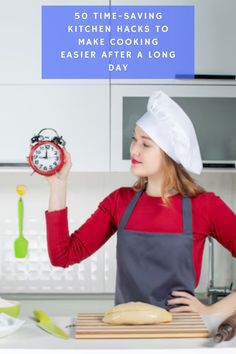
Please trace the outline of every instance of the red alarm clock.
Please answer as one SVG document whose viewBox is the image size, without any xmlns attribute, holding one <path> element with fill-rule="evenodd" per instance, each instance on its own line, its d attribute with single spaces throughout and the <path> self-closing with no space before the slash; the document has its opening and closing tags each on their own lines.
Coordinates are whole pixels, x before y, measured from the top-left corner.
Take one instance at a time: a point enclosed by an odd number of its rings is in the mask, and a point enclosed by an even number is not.
<svg viewBox="0 0 236 354">
<path fill-rule="evenodd" d="M 54 129 L 50 128 L 44 128 L 36 135 L 31 138 L 31 147 L 28 159 L 28 161 L 33 170 L 39 174 L 47 176 L 50 176 L 61 170 L 62 166 L 63 168 L 65 158 L 63 148 L 66 144 L 62 137 L 59 137 L 58 133 Z M 43 136 L 41 133 L 45 130 L 50 130 L 54 132 L 54 136 L 51 137 L 47 136 Z"/>
</svg>

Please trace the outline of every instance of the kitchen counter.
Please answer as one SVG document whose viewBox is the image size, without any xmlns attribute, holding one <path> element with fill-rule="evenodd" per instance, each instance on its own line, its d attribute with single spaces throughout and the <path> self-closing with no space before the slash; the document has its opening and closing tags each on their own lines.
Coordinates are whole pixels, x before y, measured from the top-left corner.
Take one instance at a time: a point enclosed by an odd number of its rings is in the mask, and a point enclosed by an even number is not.
<svg viewBox="0 0 236 354">
<path fill-rule="evenodd" d="M 58 314 L 65 305 L 62 300 L 34 301 L 25 300 L 21 301 L 22 305 L 22 311 L 19 317 L 27 322 L 16 332 L 8 337 L 0 338 L 0 353 L 6 353 L 5 349 L 28 349 L 32 351 L 32 349 L 37 349 L 37 354 L 39 349 L 64 349 L 68 350 L 83 349 L 90 349 L 97 350 L 108 349 L 112 350 L 137 349 L 180 349 L 197 348 L 220 349 L 224 348 L 224 353 L 228 352 L 226 348 L 236 348 L 236 337 L 230 341 L 217 344 L 214 343 L 212 337 L 207 338 L 153 339 L 96 339 L 82 340 L 74 339 L 74 327 L 67 328 L 67 326 L 73 323 L 77 312 L 103 312 L 114 305 L 112 300 L 100 300 L 96 301 L 92 300 L 79 300 L 80 310 L 74 312 L 74 308 L 73 301 L 78 305 L 78 301 L 71 300 L 69 305 L 68 300 L 63 300 L 72 308 L 67 312 L 72 311 L 72 313 L 65 316 L 54 316 L 55 309 L 58 308 Z M 63 340 L 49 334 L 36 326 L 36 322 L 31 317 L 33 308 L 38 308 L 46 312 L 53 319 L 55 323 L 66 331 L 72 337 L 68 340 Z M 224 319 L 222 316 L 203 316 L 203 319 L 209 329 L 211 337 L 214 334 L 217 327 Z"/>
<path fill-rule="evenodd" d="M 54 321 L 72 337 L 68 340 L 64 340 L 50 335 L 46 332 L 36 326 L 34 321 L 28 318 L 22 328 L 10 336 L 0 339 L 0 348 L 16 348 L 39 349 L 44 349 L 48 348 L 57 349 L 115 349 L 117 348 L 122 349 L 135 349 L 148 348 L 153 349 L 176 348 L 215 347 L 212 338 L 196 338 L 190 339 L 186 338 L 182 339 L 121 339 L 118 340 L 114 339 L 105 340 L 103 339 L 95 340 L 78 340 L 73 338 L 74 328 L 64 328 L 73 322 L 73 318 L 67 317 L 54 317 Z M 229 342 L 224 342 L 220 344 L 216 345 L 216 347 L 236 347 L 236 339 Z"/>
<path fill-rule="evenodd" d="M 178 339 L 120 339 L 78 340 L 73 338 L 74 332 L 74 328 L 66 328 L 66 326 L 72 323 L 73 318 L 69 317 L 54 317 L 54 321 L 72 337 L 68 340 L 64 340 L 53 336 L 44 331 L 36 326 L 35 322 L 31 319 L 27 318 L 23 327 L 13 334 L 7 337 L 0 339 L 0 349 L 7 348 L 11 349 L 15 348 L 20 349 L 95 349 L 163 349 L 198 348 L 236 348 L 236 338 L 228 342 L 223 342 L 219 344 L 214 344 L 212 338 L 196 338 L 188 339 L 190 338 Z M 215 316 L 210 318 L 205 319 L 209 326 L 209 328 L 215 327 L 215 325 L 219 319 Z"/>
</svg>

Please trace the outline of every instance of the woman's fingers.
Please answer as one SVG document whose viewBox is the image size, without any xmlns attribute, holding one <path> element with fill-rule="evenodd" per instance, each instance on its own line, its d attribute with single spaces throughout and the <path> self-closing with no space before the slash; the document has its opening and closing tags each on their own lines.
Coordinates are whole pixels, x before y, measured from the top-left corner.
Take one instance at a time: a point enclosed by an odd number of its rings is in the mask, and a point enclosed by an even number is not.
<svg viewBox="0 0 236 354">
<path fill-rule="evenodd" d="M 71 156 L 69 152 L 64 148 L 65 163 L 71 163 Z"/>
<path fill-rule="evenodd" d="M 171 312 L 176 313 L 183 312 L 194 312 L 191 308 L 190 306 L 178 306 L 180 307 L 173 308 L 168 311 Z"/>
<path fill-rule="evenodd" d="M 174 299 L 168 300 L 168 305 L 183 304 L 189 305 L 190 301 L 189 299 L 181 298 L 178 298 Z"/>
<path fill-rule="evenodd" d="M 62 181 L 66 181 L 68 177 L 70 170 L 72 166 L 71 157 L 70 153 L 64 148 L 64 164 L 60 171 L 56 172 L 54 175 L 47 177 L 48 182 L 53 183 L 58 180 Z"/>
<path fill-rule="evenodd" d="M 186 292 L 178 291 L 174 291 L 173 290 L 172 295 L 176 296 L 180 296 L 173 299 L 168 300 L 168 305 L 183 305 L 185 306 L 180 306 L 173 308 L 168 311 L 172 312 L 197 312 L 201 314 L 205 314 L 210 313 L 209 306 L 205 305 L 194 296 Z"/>
<path fill-rule="evenodd" d="M 171 295 L 172 294 L 174 296 L 182 297 L 190 299 L 196 298 L 194 296 L 186 292 L 182 291 L 172 291 Z"/>
</svg>

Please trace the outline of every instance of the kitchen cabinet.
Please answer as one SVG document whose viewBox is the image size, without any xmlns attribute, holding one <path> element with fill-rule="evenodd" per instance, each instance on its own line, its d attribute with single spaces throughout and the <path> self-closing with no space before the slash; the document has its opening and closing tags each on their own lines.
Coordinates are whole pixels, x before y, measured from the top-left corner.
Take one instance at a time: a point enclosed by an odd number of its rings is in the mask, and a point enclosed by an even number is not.
<svg viewBox="0 0 236 354">
<path fill-rule="evenodd" d="M 0 162 L 8 162 L 17 163 L 25 162 L 29 152 L 30 139 L 33 135 L 38 133 L 42 128 L 53 128 L 65 139 L 67 143 L 66 147 L 71 154 L 73 164 L 72 171 L 109 171 L 109 85 L 59 85 L 18 85 L 14 86 L 10 85 L 4 85 L 0 87 L 0 95 L 1 99 L 0 108 L 0 122 L 2 129 L 1 137 Z"/>
<path fill-rule="evenodd" d="M 1 84 L 38 83 L 42 83 L 41 74 L 41 5 L 66 5 L 65 1 L 60 1 L 50 0 L 46 2 L 42 0 L 36 1 L 18 0 L 10 0 L 8 1 L 1 1 L 0 6 L 1 19 L 0 26 L 1 58 L 0 74 Z M 236 7 L 235 0 L 228 0 L 222 3 L 222 0 L 175 0 L 174 5 L 195 5 L 195 72 L 205 74 L 236 74 L 236 62 L 235 19 Z M 147 6 L 146 0 L 134 0 L 127 2 L 127 0 L 111 0 L 111 5 L 140 5 Z M 173 0 L 149 0 L 148 5 L 173 5 Z M 94 0 L 89 0 L 85 2 L 81 0 L 71 0 L 69 5 L 95 5 Z M 65 83 L 65 80 L 43 80 L 45 84 L 58 83 Z M 98 5 L 109 5 L 109 0 L 101 0 Z M 93 82 L 103 82 L 103 80 L 93 80 Z M 74 81 L 66 79 L 66 83 Z M 86 82 L 86 80 L 78 80 L 81 82 Z"/>
<path fill-rule="evenodd" d="M 95 5 L 94 0 L 87 0 L 86 2 L 82 0 L 72 0 L 68 3 L 62 0 L 59 1 L 53 0 L 44 1 L 44 0 L 33 1 L 23 0 L 0 1 L 0 11 L 1 15 L 0 28 L 1 57 L 0 76 L 0 84 L 7 84 L 52 84 L 52 82 L 58 84 L 67 82 L 74 83 L 76 80 L 41 80 L 41 6 L 58 5 L 58 6 L 75 5 L 82 5 L 86 6 Z M 109 5 L 109 0 L 100 0 L 98 5 Z M 90 83 L 104 82 L 106 80 L 90 80 Z M 88 80 L 79 80 L 79 82 L 85 82 Z"/>
<path fill-rule="evenodd" d="M 68 150 L 72 153 L 73 164 L 72 171 L 109 171 L 109 88 L 108 80 L 41 80 L 41 5 L 68 5 L 63 1 L 52 0 L 46 1 L 9 0 L 0 2 L 0 9 L 1 16 L 0 29 L 1 55 L 0 78 L 0 92 L 1 96 L 0 109 L 0 122 L 2 127 L 1 142 L 0 163 L 24 163 L 29 152 L 29 146 L 30 138 L 44 127 L 51 127 L 57 130 L 66 140 Z M 72 0 L 69 5 L 95 5 L 92 0 L 86 2 L 79 0 Z M 99 5 L 109 5 L 109 0 L 102 0 Z"/>
<path fill-rule="evenodd" d="M 141 6 L 168 5 L 195 5 L 195 74 L 217 74 L 221 75 L 226 74 L 230 74 L 235 75 L 236 71 L 236 63 L 235 59 L 236 55 L 235 26 L 235 21 L 236 5 L 235 0 L 227 0 L 226 2 L 222 2 L 222 0 L 206 0 L 202 1 L 196 0 L 177 0 L 173 2 L 172 0 L 149 0 L 148 3 L 144 0 L 131 0 L 128 4 L 126 0 L 111 0 L 111 5 L 137 5 Z M 125 82 L 125 80 L 119 80 L 119 82 Z"/>
</svg>

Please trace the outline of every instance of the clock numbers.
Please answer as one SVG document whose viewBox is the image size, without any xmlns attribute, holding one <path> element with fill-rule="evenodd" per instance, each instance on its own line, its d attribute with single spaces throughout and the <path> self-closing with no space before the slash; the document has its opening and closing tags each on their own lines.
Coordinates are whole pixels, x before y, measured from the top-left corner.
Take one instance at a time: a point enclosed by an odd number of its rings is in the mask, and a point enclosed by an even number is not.
<svg viewBox="0 0 236 354">
<path fill-rule="evenodd" d="M 54 145 L 47 143 L 40 145 L 34 152 L 33 155 L 33 162 L 37 168 L 41 170 L 46 172 L 55 169 L 60 163 L 60 154 L 58 150 Z"/>
</svg>

